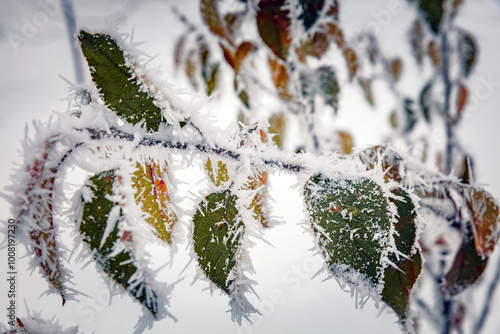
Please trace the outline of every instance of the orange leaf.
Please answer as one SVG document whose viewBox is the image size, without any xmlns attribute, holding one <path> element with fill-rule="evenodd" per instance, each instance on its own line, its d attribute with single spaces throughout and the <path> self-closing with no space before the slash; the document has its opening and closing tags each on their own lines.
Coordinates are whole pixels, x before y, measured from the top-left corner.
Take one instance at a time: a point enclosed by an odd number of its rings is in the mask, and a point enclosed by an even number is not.
<svg viewBox="0 0 500 334">
<path fill-rule="evenodd" d="M 396 59 L 392 61 L 390 65 L 390 69 L 393 76 L 396 81 L 399 79 L 401 72 L 402 65 L 402 61 L 400 59 Z"/>
<path fill-rule="evenodd" d="M 346 48 L 345 50 L 344 48 L 344 55 L 349 69 L 349 73 L 351 78 L 356 74 L 358 68 L 357 57 L 354 51 L 350 48 Z"/>
<path fill-rule="evenodd" d="M 255 49 L 255 47 L 252 43 L 248 42 L 242 42 L 238 47 L 235 54 L 235 72 L 238 73 L 240 68 L 241 64 L 248 54 Z"/>
<path fill-rule="evenodd" d="M 342 153 L 346 154 L 350 154 L 352 152 L 353 142 L 352 136 L 347 132 L 341 131 L 340 130 L 339 134 L 341 141 L 341 147 Z"/>
<path fill-rule="evenodd" d="M 464 107 L 467 101 L 468 93 L 468 92 L 466 88 L 463 84 L 460 84 L 459 88 L 459 92 L 457 104 L 457 112 L 459 116 L 460 116 Z"/>
<path fill-rule="evenodd" d="M 276 87 L 281 98 L 285 100 L 290 100 L 293 98 L 288 91 L 288 87 L 289 77 L 288 72 L 286 66 L 282 65 L 279 61 L 275 59 L 270 57 L 268 60 L 272 76 L 273 81 Z"/>
<path fill-rule="evenodd" d="M 430 56 L 435 66 L 438 67 L 440 66 L 440 55 L 436 44 L 435 41 L 431 41 L 428 46 L 428 53 Z"/>
</svg>

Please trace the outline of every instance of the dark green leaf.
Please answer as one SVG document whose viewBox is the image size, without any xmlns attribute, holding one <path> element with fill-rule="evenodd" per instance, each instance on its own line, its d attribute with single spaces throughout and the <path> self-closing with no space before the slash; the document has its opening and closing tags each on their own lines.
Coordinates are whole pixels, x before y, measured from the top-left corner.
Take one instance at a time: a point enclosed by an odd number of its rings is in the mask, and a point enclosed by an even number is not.
<svg viewBox="0 0 500 334">
<path fill-rule="evenodd" d="M 117 241 L 124 242 L 131 242 L 132 237 L 129 231 L 126 231 L 120 235 L 119 225 L 122 216 L 121 209 L 115 206 L 116 204 L 105 197 L 113 195 L 113 185 L 115 178 L 113 170 L 98 173 L 90 179 L 90 189 L 93 193 L 93 197 L 91 201 L 84 204 L 82 221 L 79 229 L 84 241 L 94 253 L 94 258 L 108 275 L 116 282 L 121 285 L 135 298 L 148 308 L 155 317 L 158 311 L 157 297 L 154 291 L 149 294 L 144 287 L 144 283 L 140 284 L 136 284 L 131 279 L 138 269 L 137 268 L 130 253 L 125 249 L 117 254 L 112 254 Z M 113 208 L 121 210 L 114 227 L 105 240 L 102 240 L 105 235 L 106 227 L 113 222 L 108 222 L 110 214 Z"/>
<path fill-rule="evenodd" d="M 436 34 L 438 33 L 443 16 L 444 12 L 444 0 L 418 0 L 419 6 L 423 16 L 430 28 L 433 33 Z"/>
<path fill-rule="evenodd" d="M 89 65 L 94 83 L 99 89 L 105 104 L 110 109 L 130 123 L 136 124 L 144 120 L 147 129 L 157 131 L 162 118 L 161 113 L 161 109 L 153 103 L 153 99 L 145 92 L 141 91 L 137 81 L 125 63 L 124 55 L 118 44 L 111 36 L 104 34 L 91 34 L 81 30 L 79 37 L 81 47 Z"/>
<path fill-rule="evenodd" d="M 476 60 L 476 52 L 477 52 L 475 43 L 473 38 L 469 35 L 464 35 L 462 39 L 461 52 L 461 59 L 463 71 L 465 76 L 468 77 Z"/>
<path fill-rule="evenodd" d="M 281 9 L 285 2 L 285 0 L 261 0 L 259 4 L 259 9 L 257 15 L 257 25 L 260 36 L 266 45 L 271 49 L 274 54 L 283 60 L 286 60 L 289 50 L 291 39 L 289 35 L 290 19 L 288 10 Z"/>
<path fill-rule="evenodd" d="M 313 100 L 315 95 L 317 94 L 323 97 L 326 103 L 336 108 L 338 99 L 339 87 L 335 73 L 331 67 L 326 66 L 322 66 L 313 71 L 303 71 L 300 75 L 300 82 L 303 96 L 309 100 Z"/>
<path fill-rule="evenodd" d="M 426 121 L 430 123 L 431 119 L 430 112 L 430 101 L 431 83 L 427 83 L 424 87 L 421 92 L 419 100 L 422 113 Z"/>
<path fill-rule="evenodd" d="M 390 198 L 390 201 L 395 204 L 398 212 L 397 221 L 395 225 L 395 231 L 397 232 L 394 236 L 396 246 L 398 251 L 409 257 L 412 255 L 416 237 L 416 213 L 414 204 L 409 194 L 403 189 L 400 188 L 392 192 L 393 194 L 404 199 L 400 200 Z M 399 265 L 407 259 L 401 256 L 397 256 L 394 254 L 389 254 L 389 260 Z"/>
<path fill-rule="evenodd" d="M 417 121 L 417 117 L 414 108 L 413 103 L 414 105 L 414 101 L 410 99 L 405 99 L 404 102 L 404 106 L 406 125 L 404 131 L 407 133 L 412 131 Z"/>
<path fill-rule="evenodd" d="M 311 28 L 318 18 L 324 5 L 325 1 L 323 0 L 299 0 L 299 3 L 302 9 L 302 13 L 297 17 L 302 21 L 306 31 Z"/>
<path fill-rule="evenodd" d="M 209 195 L 201 202 L 197 211 L 193 218 L 194 226 L 193 234 L 194 244 L 194 249 L 197 255 L 198 262 L 201 268 L 208 278 L 217 286 L 229 295 L 235 290 L 234 283 L 236 272 L 241 255 L 239 251 L 240 244 L 244 231 L 244 225 L 236 207 L 236 203 L 237 197 L 231 194 L 229 190 L 223 190 Z"/>
<path fill-rule="evenodd" d="M 386 270 L 384 278 L 384 288 L 382 292 L 382 299 L 390 306 L 391 306 L 396 313 L 401 319 L 406 319 L 411 291 L 422 269 L 422 261 L 420 253 L 416 252 L 411 258 L 404 261 L 396 268 L 390 268 Z"/>
<path fill-rule="evenodd" d="M 334 273 L 339 274 L 339 270 L 346 271 L 345 266 L 355 271 L 365 277 L 376 286 L 380 283 L 383 267 L 381 263 L 382 254 L 387 246 L 390 223 L 388 215 L 388 204 L 379 185 L 367 178 L 347 179 L 343 178 L 335 179 L 326 178 L 320 174 L 316 174 L 307 181 L 304 192 L 307 210 L 310 216 L 313 229 L 317 236 L 320 248 L 330 268 Z"/>
</svg>

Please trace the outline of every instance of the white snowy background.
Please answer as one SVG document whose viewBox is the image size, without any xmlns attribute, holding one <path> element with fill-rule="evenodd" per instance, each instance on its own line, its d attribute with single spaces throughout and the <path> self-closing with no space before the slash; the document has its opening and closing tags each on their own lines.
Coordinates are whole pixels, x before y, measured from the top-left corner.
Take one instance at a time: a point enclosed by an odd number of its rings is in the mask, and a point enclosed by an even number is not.
<svg viewBox="0 0 500 334">
<path fill-rule="evenodd" d="M 355 299 L 341 290 L 335 280 L 324 281 L 324 274 L 311 279 L 321 265 L 321 258 L 312 255 L 313 239 L 303 232 L 301 222 L 304 217 L 302 200 L 297 191 L 288 189 L 295 183 L 295 178 L 285 174 L 271 179 L 277 203 L 274 215 L 287 223 L 266 231 L 266 239 L 272 246 L 260 241 L 251 250 L 260 301 L 255 300 L 263 315 L 254 319 L 254 325 L 238 326 L 230 321 L 226 297 L 216 292 L 211 296 L 206 283 L 199 280 L 193 284 L 194 264 L 190 265 L 172 292 L 169 310 L 177 317 L 178 323 L 168 319 L 155 323 L 150 333 L 361 333 L 400 333 L 395 314 L 388 311 L 381 312 L 370 302 L 361 310 L 356 308 Z M 26 126 L 34 119 L 46 122 L 53 113 L 68 110 L 68 85 L 60 75 L 74 82 L 73 64 L 63 15 L 58 5 L 45 12 L 40 1 L 0 0 L 0 191 L 9 184 L 8 176 L 22 160 L 20 152 Z M 500 0 L 467 0 L 457 21 L 476 37 L 479 47 L 479 61 L 469 82 L 470 93 L 478 102 L 476 108 L 469 111 L 459 130 L 461 143 L 475 158 L 476 176 L 496 198 L 500 198 L 500 130 L 500 93 L 500 68 L 497 64 L 500 50 Z M 82 263 L 67 265 L 73 271 L 75 288 L 83 293 L 78 302 L 70 301 L 62 308 L 59 296 L 53 295 L 39 297 L 48 287 L 37 271 L 26 272 L 27 262 L 24 247 L 18 246 L 18 316 L 23 318 L 30 312 L 41 312 L 42 318 L 56 318 L 64 328 L 78 324 L 82 333 L 131 333 L 142 311 L 140 305 L 127 296 L 115 296 L 109 301 L 110 293 L 102 277 L 92 264 L 82 269 Z M 197 1 L 104 1 L 74 1 L 78 24 L 96 31 L 121 17 L 120 32 L 134 32 L 134 40 L 145 42 L 140 48 L 151 55 L 160 55 L 154 66 L 160 65 L 166 79 L 175 75 L 172 62 L 173 44 L 184 28 L 171 11 L 173 4 L 196 24 L 202 24 Z M 401 1 L 404 10 L 383 20 L 376 14 L 386 9 L 390 0 L 350 0 L 342 2 L 341 17 L 347 33 L 362 30 L 369 21 L 381 27 L 377 36 L 384 50 L 395 55 L 401 50 L 408 52 L 408 43 L 394 43 L 403 40 L 410 23 L 406 1 Z M 184 245 L 180 245 L 171 267 L 167 266 L 159 272 L 158 279 L 168 283 L 178 282 L 180 273 L 189 260 Z M 497 291 L 484 333 L 500 333 L 500 321 L 496 315 L 500 309 L 500 291 Z M 383 134 L 373 124 L 355 144 L 361 148 L 369 144 L 377 144 Z M 3 311 L 7 301 L 4 283 L 7 253 L 3 248 L 0 252 L 0 304 Z M 171 258 L 167 248 L 152 248 L 155 264 L 161 266 Z M 12 216 L 6 200 L 0 199 L 0 220 L 5 221 Z M 367 105 L 353 101 L 353 109 L 362 114 Z M 12 43 L 12 33 L 25 38 L 19 46 Z M 72 236 L 64 236 L 63 240 L 72 247 Z M 0 324 L 7 320 L 2 310 Z M 498 261 L 498 250 L 491 260 Z M 26 35 L 26 27 L 31 25 L 32 30 Z M 86 82 L 90 80 L 85 68 Z"/>
</svg>

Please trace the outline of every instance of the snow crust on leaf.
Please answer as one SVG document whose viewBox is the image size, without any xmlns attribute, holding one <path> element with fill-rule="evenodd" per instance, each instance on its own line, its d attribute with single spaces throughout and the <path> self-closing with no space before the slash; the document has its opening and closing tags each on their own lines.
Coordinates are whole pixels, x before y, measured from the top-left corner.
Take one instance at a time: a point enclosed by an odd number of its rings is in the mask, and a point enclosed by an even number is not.
<svg viewBox="0 0 500 334">
<path fill-rule="evenodd" d="M 242 264 L 242 241 L 245 237 L 245 228 L 236 205 L 236 196 L 231 194 L 229 190 L 222 190 L 207 196 L 199 205 L 193 219 L 193 234 L 194 248 L 199 266 L 210 281 L 229 296 L 232 318 L 241 324 L 242 317 L 249 320 L 250 314 L 258 311 L 249 303 L 244 294 L 248 291 L 252 291 L 250 281 L 246 278 Z"/>
<path fill-rule="evenodd" d="M 135 230 L 129 230 L 130 222 L 126 223 L 128 218 L 124 213 L 125 208 L 119 200 L 125 198 L 120 193 L 121 176 L 113 170 L 109 170 L 97 174 L 90 178 L 88 185 L 93 195 L 91 201 L 82 203 L 82 216 L 77 223 L 84 242 L 88 245 L 96 261 L 105 273 L 148 309 L 156 320 L 168 316 L 173 317 L 164 306 L 168 304 L 167 289 L 162 285 L 154 282 L 154 273 L 146 267 L 148 263 L 144 257 L 138 259 L 136 255 L 144 252 L 143 245 L 137 243 Z M 112 210 L 118 210 L 119 214 L 117 220 L 111 217 Z M 105 230 L 112 230 L 106 237 Z"/>
</svg>

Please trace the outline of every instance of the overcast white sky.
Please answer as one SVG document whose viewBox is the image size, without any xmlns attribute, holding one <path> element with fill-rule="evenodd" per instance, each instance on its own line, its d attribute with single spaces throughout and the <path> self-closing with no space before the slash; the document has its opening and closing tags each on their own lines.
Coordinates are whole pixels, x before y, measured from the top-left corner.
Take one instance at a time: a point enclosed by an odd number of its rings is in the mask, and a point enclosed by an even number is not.
<svg viewBox="0 0 500 334">
<path fill-rule="evenodd" d="M 323 283 L 324 275 L 310 279 L 313 270 L 317 269 L 318 258 L 311 256 L 312 240 L 307 241 L 299 222 L 303 216 L 300 196 L 292 196 L 276 206 L 282 208 L 274 213 L 288 223 L 267 233 L 267 239 L 275 248 L 260 242 L 251 251 L 257 274 L 254 278 L 259 281 L 258 290 L 265 314 L 256 325 L 238 329 L 231 321 L 227 309 L 227 298 L 216 293 L 211 297 L 209 291 L 201 291 L 208 285 L 200 281 L 191 286 L 193 270 L 187 270 L 183 281 L 177 284 L 171 299 L 171 311 L 179 320 L 176 324 L 169 318 L 154 325 L 151 333 L 299 333 L 357 333 L 367 331 L 371 333 L 400 333 L 392 313 L 384 313 L 377 319 L 378 312 L 370 302 L 364 310 L 356 310 L 351 296 L 341 291 L 334 279 Z M 8 177 L 15 163 L 21 163 L 20 150 L 26 124 L 35 119 L 46 122 L 54 111 L 66 111 L 68 86 L 58 75 L 74 80 L 73 68 L 64 20 L 58 7 L 45 13 L 39 2 L 24 0 L 0 0 L 0 161 L 0 192 L 9 182 Z M 477 110 L 473 110 L 460 129 L 462 143 L 475 159 L 477 177 L 495 197 L 500 198 L 500 154 L 499 143 L 500 70 L 497 53 L 500 49 L 500 2 L 491 0 L 467 0 L 465 13 L 459 19 L 478 40 L 480 52 L 479 63 L 470 82 L 471 93 L 488 79 L 499 84 L 491 86 L 490 94 L 482 94 Z M 84 333 L 131 332 L 141 312 L 140 307 L 128 298 L 114 297 L 112 304 L 107 306 L 108 290 L 93 264 L 82 270 L 80 265 L 71 265 L 78 288 L 91 297 L 81 297 L 81 303 L 68 302 L 63 309 L 57 296 L 36 298 L 45 290 L 44 281 L 37 272 L 20 274 L 18 284 L 20 316 L 26 315 L 23 298 L 32 311 L 42 311 L 42 316 L 49 319 L 55 316 L 65 327 L 76 323 Z M 123 31 L 134 29 L 135 40 L 146 42 L 141 48 L 151 55 L 160 54 L 160 59 L 172 54 L 173 40 L 183 29 L 180 23 L 172 16 L 170 7 L 174 4 L 190 16 L 195 23 L 200 23 L 199 10 L 195 1 L 148 1 L 144 3 L 90 0 L 74 2 L 79 25 L 97 30 L 122 15 L 126 20 L 121 25 Z M 351 27 L 376 19 L 373 13 L 386 8 L 389 1 L 349 0 L 342 9 L 342 20 Z M 387 26 L 381 31 L 380 40 L 387 51 L 397 53 L 399 46 L 392 42 L 394 36 L 402 36 L 409 20 L 403 15 L 391 17 Z M 167 282 L 176 281 L 187 260 L 180 246 L 179 256 L 172 268 L 161 271 L 159 278 Z M 277 191 L 288 192 L 288 187 L 294 183 L 294 178 L 284 175 L 272 185 Z M 500 320 L 492 314 L 484 333 L 500 333 Z M 4 200 L 0 198 L 0 220 L 4 221 L 11 217 L 10 208 Z M 5 272 L 6 260 L 5 250 L 0 250 L 0 276 Z M 26 38 L 17 47 L 8 39 L 13 33 Z M 166 61 L 161 64 L 167 75 L 173 71 L 171 62 Z M 0 291 L 0 305 L 6 305 L 5 291 Z M 27 259 L 19 259 L 19 265 L 24 269 Z M 368 137 L 358 145 L 368 144 Z M 495 314 L 500 308 L 500 303 L 496 303 Z M 6 321 L 3 315 L 0 322 Z"/>
</svg>

